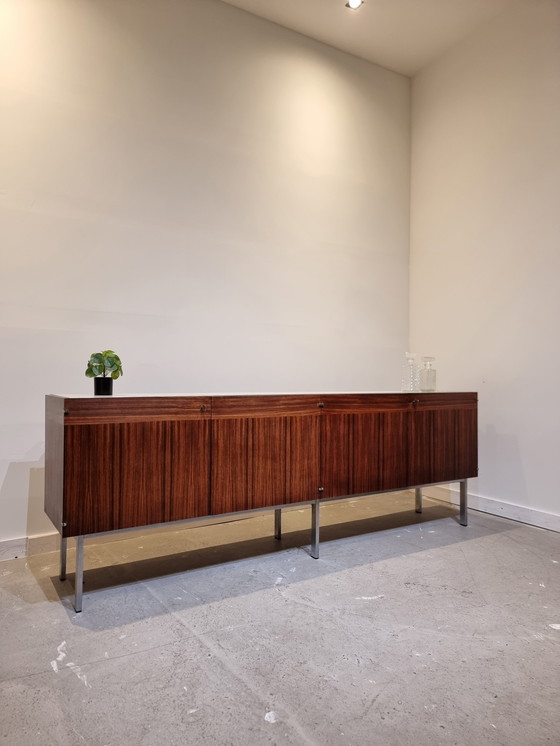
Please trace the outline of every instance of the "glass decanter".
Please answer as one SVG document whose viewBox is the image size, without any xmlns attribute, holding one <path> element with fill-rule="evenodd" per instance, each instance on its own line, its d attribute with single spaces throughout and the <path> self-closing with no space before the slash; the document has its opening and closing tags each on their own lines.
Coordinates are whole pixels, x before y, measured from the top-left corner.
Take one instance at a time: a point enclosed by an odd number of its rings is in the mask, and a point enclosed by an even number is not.
<svg viewBox="0 0 560 746">
<path fill-rule="evenodd" d="M 436 371 L 433 364 L 434 364 L 435 358 L 430 356 L 422 356 L 422 366 L 420 370 L 420 391 L 425 392 L 434 392 L 436 389 Z"/>
</svg>

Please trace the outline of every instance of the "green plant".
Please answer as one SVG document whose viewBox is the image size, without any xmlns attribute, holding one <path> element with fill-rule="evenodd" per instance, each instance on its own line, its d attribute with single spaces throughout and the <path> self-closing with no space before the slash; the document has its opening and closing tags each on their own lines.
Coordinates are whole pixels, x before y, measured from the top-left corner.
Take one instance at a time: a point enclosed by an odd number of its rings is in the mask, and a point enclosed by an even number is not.
<svg viewBox="0 0 560 746">
<path fill-rule="evenodd" d="M 86 376 L 91 378 L 98 377 L 105 377 L 109 376 L 114 379 L 116 379 L 123 374 L 122 363 L 118 355 L 111 350 L 104 351 L 92 354 L 88 362 L 88 366 L 85 372 Z"/>
</svg>

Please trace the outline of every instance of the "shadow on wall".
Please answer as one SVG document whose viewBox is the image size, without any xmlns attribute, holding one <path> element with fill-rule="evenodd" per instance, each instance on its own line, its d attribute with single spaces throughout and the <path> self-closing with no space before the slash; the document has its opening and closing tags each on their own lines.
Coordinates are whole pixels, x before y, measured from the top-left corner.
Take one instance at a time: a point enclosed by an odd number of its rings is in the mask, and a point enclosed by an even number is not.
<svg viewBox="0 0 560 746">
<path fill-rule="evenodd" d="M 0 487 L 0 505 L 13 503 L 15 495 L 18 500 L 24 500 L 27 496 L 27 514 L 25 526 L 25 535 L 17 538 L 24 539 L 35 536 L 53 533 L 55 529 L 50 520 L 44 512 L 44 481 L 45 477 L 44 454 L 39 459 L 31 461 L 12 461 L 8 466 L 4 480 Z M 17 516 L 13 516 L 13 521 L 17 525 Z M 23 519 L 24 511 L 23 505 L 21 511 Z"/>
</svg>

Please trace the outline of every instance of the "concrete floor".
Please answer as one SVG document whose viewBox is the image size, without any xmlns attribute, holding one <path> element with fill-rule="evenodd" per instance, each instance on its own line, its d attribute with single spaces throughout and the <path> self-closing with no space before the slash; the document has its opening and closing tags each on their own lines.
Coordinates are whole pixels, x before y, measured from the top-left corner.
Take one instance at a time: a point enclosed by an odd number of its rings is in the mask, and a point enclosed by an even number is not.
<svg viewBox="0 0 560 746">
<path fill-rule="evenodd" d="M 72 572 L 64 584 L 58 580 L 58 554 L 53 552 L 0 563 L 0 743 L 10 746 L 118 746 L 307 744 L 373 746 L 536 746 L 560 743 L 560 534 L 471 511 L 467 528 L 459 526 L 455 508 L 425 498 L 424 514 L 415 514 L 412 492 L 329 504 L 321 509 L 321 558 L 313 561 L 304 549 L 309 540 L 309 508 L 285 512 L 283 541 L 274 541 L 272 511 L 210 528 L 194 524 L 153 532 L 132 532 L 86 542 L 84 612 L 75 615 L 72 605 Z"/>
</svg>

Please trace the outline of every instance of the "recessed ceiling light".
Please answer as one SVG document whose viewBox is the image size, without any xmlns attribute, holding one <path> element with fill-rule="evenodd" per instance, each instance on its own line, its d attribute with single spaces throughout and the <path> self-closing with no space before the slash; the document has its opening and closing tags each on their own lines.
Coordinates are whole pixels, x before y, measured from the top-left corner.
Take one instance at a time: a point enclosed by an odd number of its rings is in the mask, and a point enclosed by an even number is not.
<svg viewBox="0 0 560 746">
<path fill-rule="evenodd" d="M 357 9 L 363 4 L 363 0 L 348 0 L 347 4 L 346 2 L 346 7 L 350 8 L 351 9 Z"/>
</svg>

